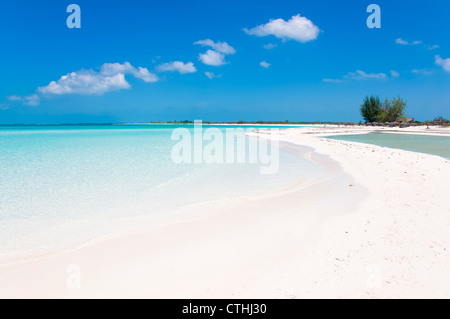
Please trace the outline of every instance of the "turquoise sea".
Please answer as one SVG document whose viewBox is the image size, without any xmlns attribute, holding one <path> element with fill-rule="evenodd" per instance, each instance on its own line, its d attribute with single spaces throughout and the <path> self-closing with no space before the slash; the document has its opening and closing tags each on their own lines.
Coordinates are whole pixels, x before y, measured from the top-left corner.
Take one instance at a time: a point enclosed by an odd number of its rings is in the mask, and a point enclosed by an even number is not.
<svg viewBox="0 0 450 319">
<path fill-rule="evenodd" d="M 327 138 L 348 141 L 367 143 L 385 147 L 401 149 L 411 151 L 437 155 L 445 158 L 450 159 L 450 137 L 442 136 L 421 135 L 405 134 L 381 133 L 372 133 L 370 134 L 344 135 L 327 137 Z"/>
<path fill-rule="evenodd" d="M 319 169 L 299 156 L 281 149 L 279 171 L 272 175 L 261 175 L 260 164 L 175 164 L 171 157 L 171 150 L 176 142 L 171 140 L 172 129 L 183 127 L 192 130 L 194 126 L 157 125 L 145 126 L 134 125 L 124 126 L 60 126 L 0 127 L 0 264 L 19 259 L 37 256 L 76 246 L 97 238 L 133 228 L 176 219 L 181 208 L 198 203 L 223 201 L 258 195 L 267 192 L 286 188 L 306 180 L 316 174 Z M 216 126 L 223 131 L 225 126 Z"/>
</svg>

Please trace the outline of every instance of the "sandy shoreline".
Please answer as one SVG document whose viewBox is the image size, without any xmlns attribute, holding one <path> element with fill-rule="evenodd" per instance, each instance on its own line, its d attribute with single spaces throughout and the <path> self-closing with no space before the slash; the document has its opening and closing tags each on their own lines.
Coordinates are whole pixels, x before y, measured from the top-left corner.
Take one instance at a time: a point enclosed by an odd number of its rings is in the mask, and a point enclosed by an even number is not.
<svg viewBox="0 0 450 319">
<path fill-rule="evenodd" d="M 316 151 L 303 151 L 305 156 L 322 165 L 325 171 L 321 180 L 288 192 L 235 203 L 230 206 L 220 207 L 214 215 L 162 226 L 156 229 L 111 239 L 59 255 L 43 258 L 32 262 L 0 268 L 0 298 L 26 297 L 35 298 L 121 297 L 127 298 L 251 298 L 366 297 L 372 298 L 413 297 L 439 298 L 450 297 L 450 231 L 450 209 L 446 198 L 450 185 L 450 162 L 440 157 L 356 143 L 316 138 L 330 133 L 332 129 L 310 128 L 288 129 L 277 133 L 282 141 L 309 147 Z M 68 265 L 79 265 L 81 288 L 68 289 Z M 448 131 L 430 132 L 415 128 L 422 134 L 448 134 Z M 348 127 L 348 134 L 359 134 L 362 130 Z"/>
<path fill-rule="evenodd" d="M 362 201 L 357 210 L 348 214 L 330 219 L 322 229 L 323 241 L 311 254 L 309 258 L 316 261 L 316 267 L 300 259 L 277 273 L 299 271 L 309 273 L 311 277 L 301 277 L 294 283 L 290 280 L 292 288 L 290 295 L 294 297 L 332 297 L 409 298 L 448 298 L 450 294 L 450 279 L 447 274 L 450 270 L 450 256 L 449 252 L 450 238 L 448 231 L 450 224 L 450 209 L 448 205 L 447 194 L 450 187 L 450 161 L 437 156 L 392 149 L 366 144 L 325 139 L 317 139 L 313 136 L 334 135 L 324 130 L 319 130 L 313 135 L 307 128 L 281 132 L 282 139 L 314 147 L 318 152 L 328 155 L 342 165 L 344 170 L 370 191 L 370 195 Z M 448 136 L 450 129 L 440 129 L 438 133 Z M 361 130 L 349 130 L 347 134 L 360 134 Z M 421 127 L 417 133 L 426 134 L 426 127 Z M 398 129 L 397 133 L 404 133 L 406 129 Z M 334 264 L 330 255 L 335 255 Z"/>
<path fill-rule="evenodd" d="M 314 125 L 306 125 L 302 128 L 295 128 L 297 132 L 301 132 L 301 134 L 306 134 L 321 137 L 337 135 L 348 135 L 359 134 L 380 133 L 405 134 L 420 135 L 445 136 L 450 136 L 450 128 L 434 126 L 427 128 L 427 126 L 420 126 L 403 128 L 393 127 L 382 127 L 360 126 L 344 126 Z M 260 130 L 264 132 L 264 129 Z"/>
</svg>

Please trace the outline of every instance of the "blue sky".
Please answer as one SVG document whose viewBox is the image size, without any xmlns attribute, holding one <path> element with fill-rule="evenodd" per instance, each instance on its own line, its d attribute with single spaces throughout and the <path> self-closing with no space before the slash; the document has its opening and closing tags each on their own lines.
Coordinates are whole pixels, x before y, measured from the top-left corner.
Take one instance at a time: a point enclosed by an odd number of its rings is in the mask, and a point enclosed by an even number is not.
<svg viewBox="0 0 450 319">
<path fill-rule="evenodd" d="M 432 119 L 439 114 L 450 119 L 450 26 L 448 22 L 450 4 L 449 0 L 411 1 L 391 0 L 297 1 L 215 1 L 107 1 L 79 0 L 31 1 L 15 0 L 2 3 L 0 14 L 0 124 L 24 123 L 135 122 L 203 119 L 212 121 L 263 120 L 317 121 L 360 121 L 359 106 L 365 95 L 376 94 L 383 98 L 399 95 L 407 101 L 407 113 L 419 120 Z M 68 29 L 66 8 L 73 2 L 81 7 L 81 29 Z M 381 29 L 368 29 L 366 8 L 373 2 L 381 7 Z"/>
</svg>

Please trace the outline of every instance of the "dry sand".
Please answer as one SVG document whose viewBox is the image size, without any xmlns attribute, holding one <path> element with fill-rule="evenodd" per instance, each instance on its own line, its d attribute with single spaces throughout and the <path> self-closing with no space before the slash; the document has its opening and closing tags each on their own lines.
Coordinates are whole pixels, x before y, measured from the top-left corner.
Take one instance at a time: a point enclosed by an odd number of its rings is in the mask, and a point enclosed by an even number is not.
<svg viewBox="0 0 450 319">
<path fill-rule="evenodd" d="M 405 297 L 450 298 L 450 209 L 448 203 L 448 195 L 450 188 L 450 161 L 434 156 L 356 143 L 322 139 L 317 136 L 330 134 L 330 130 L 315 127 L 284 130 L 276 133 L 281 140 L 290 143 L 283 146 L 316 162 L 323 167 L 323 174 L 318 178 L 281 193 L 215 207 L 214 215 L 201 214 L 194 218 L 102 241 L 71 251 L 25 263 L 0 268 L 0 298 L 24 297 L 29 298 L 76 298 L 80 297 L 161 298 L 308 298 L 312 297 L 347 298 L 392 298 Z M 69 288 L 66 283 L 75 275 L 67 272 L 69 265 L 78 265 L 80 272 L 80 288 Z M 347 133 L 361 132 L 367 128 L 349 128 Z M 428 134 L 426 128 L 414 128 L 424 134 Z M 442 129 L 437 134 L 448 134 L 448 130 Z M 273 134 L 261 133 L 265 137 L 274 138 Z"/>
</svg>

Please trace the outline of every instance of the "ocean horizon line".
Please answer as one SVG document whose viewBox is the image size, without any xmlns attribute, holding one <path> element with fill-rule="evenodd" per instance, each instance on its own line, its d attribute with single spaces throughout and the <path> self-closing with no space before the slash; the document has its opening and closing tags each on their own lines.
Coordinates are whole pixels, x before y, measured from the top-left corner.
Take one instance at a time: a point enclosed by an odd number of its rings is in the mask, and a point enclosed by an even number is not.
<svg viewBox="0 0 450 319">
<path fill-rule="evenodd" d="M 154 122 L 119 122 L 97 123 L 82 122 L 78 123 L 54 123 L 50 124 L 44 123 L 24 123 L 4 124 L 0 124 L 0 127 L 40 126 L 109 126 L 132 125 L 156 125 L 160 124 L 175 125 L 193 125 L 195 121 L 169 121 L 165 122 L 161 121 L 156 121 Z M 202 121 L 202 123 L 206 125 L 223 124 L 235 125 L 252 124 L 258 125 L 265 124 L 278 125 L 276 124 L 292 125 L 296 125 L 303 124 L 308 125 L 321 124 L 352 123 L 356 125 L 358 123 L 352 122 L 324 122 L 319 121 L 307 122 L 266 121 Z"/>
</svg>

